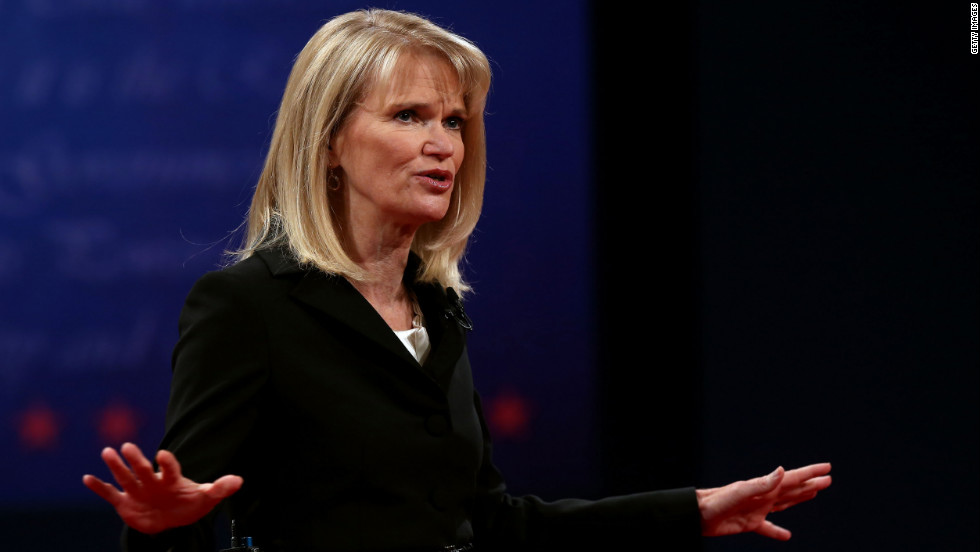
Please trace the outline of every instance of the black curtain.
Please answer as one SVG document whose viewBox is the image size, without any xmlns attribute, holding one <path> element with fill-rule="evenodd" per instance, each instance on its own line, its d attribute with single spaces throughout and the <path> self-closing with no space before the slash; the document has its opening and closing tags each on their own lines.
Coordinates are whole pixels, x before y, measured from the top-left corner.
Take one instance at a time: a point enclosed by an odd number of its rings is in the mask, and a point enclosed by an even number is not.
<svg viewBox="0 0 980 552">
<path fill-rule="evenodd" d="M 903 5 L 861 2 L 747 4 L 702 1 L 688 5 L 627 10 L 595 2 L 595 125 L 600 365 L 604 473 L 608 491 L 691 484 L 711 486 L 766 473 L 779 464 L 789 467 L 827 459 L 834 463 L 835 484 L 816 501 L 773 517 L 795 532 L 791 544 L 769 543 L 754 535 L 708 540 L 709 550 L 974 549 L 978 544 L 978 379 L 980 331 L 980 267 L 977 55 L 970 53 L 970 3 Z"/>
</svg>

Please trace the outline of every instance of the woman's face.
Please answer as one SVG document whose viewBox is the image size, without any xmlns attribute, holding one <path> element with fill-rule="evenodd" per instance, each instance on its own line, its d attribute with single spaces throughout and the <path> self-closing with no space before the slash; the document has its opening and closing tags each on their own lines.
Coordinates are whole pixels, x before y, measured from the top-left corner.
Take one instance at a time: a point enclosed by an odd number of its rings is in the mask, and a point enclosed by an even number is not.
<svg viewBox="0 0 980 552">
<path fill-rule="evenodd" d="M 443 218 L 448 208 L 455 177 L 464 157 L 462 130 L 466 114 L 465 105 L 454 71 L 448 63 L 434 54 L 403 54 L 397 65 L 390 84 L 374 87 L 355 108 L 331 141 L 330 166 L 339 170 L 348 201 L 348 213 L 353 227 L 379 228 L 392 225 L 414 227 Z"/>
</svg>

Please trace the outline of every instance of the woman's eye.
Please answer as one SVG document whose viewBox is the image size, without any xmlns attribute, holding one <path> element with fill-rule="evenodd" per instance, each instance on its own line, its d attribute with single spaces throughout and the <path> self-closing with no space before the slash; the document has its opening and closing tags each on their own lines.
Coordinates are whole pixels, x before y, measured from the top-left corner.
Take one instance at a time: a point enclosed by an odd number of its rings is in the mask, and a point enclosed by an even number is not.
<svg viewBox="0 0 980 552">
<path fill-rule="evenodd" d="M 450 117 L 446 122 L 446 127 L 452 130 L 458 130 L 462 129 L 464 122 L 462 118 L 458 117 Z"/>
<path fill-rule="evenodd" d="M 398 120 L 404 122 L 410 122 L 413 118 L 413 112 L 409 110 L 403 110 L 405 111 L 398 112 L 395 117 Z"/>
</svg>

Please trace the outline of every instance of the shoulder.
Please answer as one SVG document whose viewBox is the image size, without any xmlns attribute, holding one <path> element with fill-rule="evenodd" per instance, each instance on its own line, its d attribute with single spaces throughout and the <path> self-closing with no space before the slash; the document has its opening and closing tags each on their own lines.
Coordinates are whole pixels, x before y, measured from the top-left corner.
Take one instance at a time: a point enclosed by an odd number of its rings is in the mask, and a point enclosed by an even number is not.
<svg viewBox="0 0 980 552">
<path fill-rule="evenodd" d="M 296 282 L 295 276 L 302 277 L 304 272 L 283 253 L 270 250 L 262 250 L 248 258 L 221 269 L 209 272 L 200 277 L 191 290 L 189 298 L 202 293 L 224 295 L 233 294 L 260 295 L 274 292 L 277 282 L 281 282 L 279 287 L 289 287 Z"/>
<path fill-rule="evenodd" d="M 256 253 L 248 258 L 222 268 L 205 273 L 199 280 L 208 281 L 219 281 L 228 283 L 237 282 L 259 282 L 270 279 L 275 275 L 275 269 L 272 265 L 276 257 L 271 258 L 261 253 Z"/>
<path fill-rule="evenodd" d="M 181 317 L 181 326 L 203 319 L 219 319 L 242 322 L 257 317 L 268 311 L 269 303 L 279 301 L 286 297 L 304 275 L 302 270 L 292 271 L 283 269 L 289 264 L 281 254 L 260 252 L 251 257 L 224 268 L 206 273 L 195 282 L 187 295 Z"/>
<path fill-rule="evenodd" d="M 277 276 L 274 263 L 270 263 L 268 258 L 258 254 L 227 267 L 206 273 L 195 282 L 186 297 L 178 322 L 179 339 L 173 355 L 175 375 L 184 366 L 198 366 L 200 359 L 207 359 L 206 364 L 229 365 L 229 358 L 238 358 L 234 365 L 249 364 L 241 355 L 263 356 L 257 352 L 267 344 L 282 312 L 280 305 L 287 303 L 290 292 L 295 285 L 295 280 L 291 275 Z"/>
</svg>

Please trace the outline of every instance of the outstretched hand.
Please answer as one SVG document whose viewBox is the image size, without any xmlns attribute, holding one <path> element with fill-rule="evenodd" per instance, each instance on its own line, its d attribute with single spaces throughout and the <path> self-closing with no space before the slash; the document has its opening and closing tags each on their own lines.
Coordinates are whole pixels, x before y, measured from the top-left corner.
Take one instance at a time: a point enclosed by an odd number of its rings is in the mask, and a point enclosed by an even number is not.
<svg viewBox="0 0 980 552">
<path fill-rule="evenodd" d="M 706 536 L 720 536 L 752 531 L 777 540 L 789 540 L 791 532 L 774 524 L 766 518 L 769 513 L 781 511 L 815 497 L 819 491 L 827 488 L 831 484 L 830 463 L 820 463 L 788 471 L 780 467 L 769 475 L 748 480 L 735 482 L 720 488 L 696 490 L 702 521 L 702 533 Z"/>
<path fill-rule="evenodd" d="M 91 475 L 83 475 L 83 484 L 111 504 L 125 523 L 132 528 L 145 534 L 154 534 L 170 528 L 191 524 L 202 518 L 222 500 L 238 490 L 244 482 L 240 476 L 226 475 L 211 483 L 197 483 L 181 475 L 180 465 L 172 453 L 161 449 L 156 456 L 159 472 L 155 472 L 151 463 L 135 444 L 127 443 L 119 448 L 129 467 L 115 450 L 109 447 L 103 450 L 101 456 L 122 490 Z"/>
</svg>

